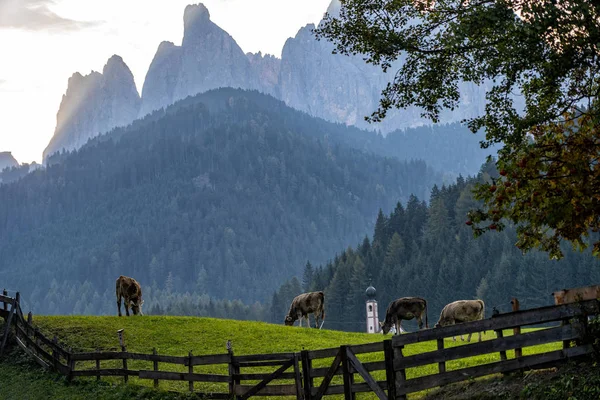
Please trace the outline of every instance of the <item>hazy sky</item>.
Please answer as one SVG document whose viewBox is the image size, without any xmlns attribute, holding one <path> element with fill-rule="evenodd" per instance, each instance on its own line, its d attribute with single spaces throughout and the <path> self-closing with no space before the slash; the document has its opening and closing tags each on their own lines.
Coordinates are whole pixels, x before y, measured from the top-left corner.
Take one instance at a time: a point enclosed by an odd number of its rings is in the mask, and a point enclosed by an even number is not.
<svg viewBox="0 0 600 400">
<path fill-rule="evenodd" d="M 186 5 L 194 2 L 187 0 L 0 0 L 0 151 L 11 151 L 19 162 L 41 161 L 42 153 L 54 131 L 57 111 L 69 77 L 77 71 L 87 75 L 92 70 L 101 71 L 108 58 L 114 54 L 121 55 L 134 74 L 138 90 L 140 92 L 145 75 L 159 43 L 165 39 L 180 45 L 183 33 L 183 12 Z M 305 24 L 318 22 L 326 10 L 330 0 L 204 0 L 213 21 L 233 36 L 244 51 L 269 53 L 279 56 L 286 39 L 293 36 Z"/>
</svg>

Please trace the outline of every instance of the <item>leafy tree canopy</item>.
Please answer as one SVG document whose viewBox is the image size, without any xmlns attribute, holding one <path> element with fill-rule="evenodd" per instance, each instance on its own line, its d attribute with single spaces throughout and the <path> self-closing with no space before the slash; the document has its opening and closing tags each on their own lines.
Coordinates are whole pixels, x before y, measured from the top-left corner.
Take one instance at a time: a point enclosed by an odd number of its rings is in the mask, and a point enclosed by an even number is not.
<svg viewBox="0 0 600 400">
<path fill-rule="evenodd" d="M 486 210 L 479 210 L 471 214 L 475 234 L 502 228 L 502 217 L 521 224 L 518 244 L 524 251 L 538 246 L 556 258 L 563 256 L 558 243 L 566 239 L 578 247 L 585 247 L 589 229 L 598 229 L 600 214 L 600 181 L 598 177 L 600 134 L 598 130 L 600 77 L 600 3 L 583 0 L 550 1 L 504 0 L 342 0 L 339 16 L 328 16 L 316 32 L 318 37 L 335 42 L 337 52 L 345 54 L 364 54 L 366 62 L 397 71 L 394 77 L 383 91 L 380 106 L 367 120 L 380 121 L 392 107 L 404 108 L 412 105 L 421 107 L 423 116 L 437 122 L 442 109 L 460 107 L 460 82 L 469 82 L 487 87 L 485 113 L 465 121 L 473 132 L 483 129 L 487 132 L 482 147 L 497 143 L 505 144 L 498 157 L 498 169 L 504 171 L 500 187 L 494 179 L 478 186 L 477 198 L 485 200 Z M 593 254 L 600 256 L 600 244 L 596 241 Z"/>
</svg>

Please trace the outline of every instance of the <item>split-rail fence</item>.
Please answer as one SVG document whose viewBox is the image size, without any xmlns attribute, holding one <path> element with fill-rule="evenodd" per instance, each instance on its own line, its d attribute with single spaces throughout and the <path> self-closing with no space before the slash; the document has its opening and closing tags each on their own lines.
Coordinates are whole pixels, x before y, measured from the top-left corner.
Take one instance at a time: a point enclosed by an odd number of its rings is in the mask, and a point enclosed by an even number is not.
<svg viewBox="0 0 600 400">
<path fill-rule="evenodd" d="M 482 376 L 556 366 L 568 360 L 590 355 L 594 350 L 587 329 L 588 317 L 600 313 L 600 301 L 596 300 L 517 311 L 496 315 L 488 319 L 399 335 L 384 341 L 359 345 L 345 345 L 335 348 L 287 353 L 248 355 L 235 355 L 229 343 L 225 354 L 194 356 L 191 352 L 186 356 L 159 355 L 155 348 L 152 354 L 128 352 L 122 342 L 121 351 L 74 352 L 59 344 L 57 337 L 48 338 L 33 326 L 31 312 L 25 317 L 21 311 L 18 292 L 14 298 L 4 293 L 0 298 L 0 317 L 5 318 L 5 327 L 0 346 L 0 357 L 12 326 L 17 345 L 44 367 L 55 370 L 70 380 L 81 377 L 121 376 L 126 383 L 129 377 L 152 381 L 157 388 L 160 381 L 187 381 L 189 391 L 209 398 L 245 400 L 254 396 L 291 396 L 305 400 L 321 400 L 323 396 L 344 394 L 345 400 L 354 400 L 356 393 L 371 392 L 381 400 L 405 399 L 408 394 Z M 458 346 L 445 347 L 445 338 L 473 333 L 494 330 L 497 338 Z M 563 344 L 554 350 L 535 354 L 523 355 L 523 348 L 557 342 Z M 452 362 L 490 354 L 476 365 L 460 368 L 452 368 Z M 411 344 L 433 342 L 432 351 L 417 353 L 409 351 Z M 198 367 L 220 365 L 221 374 L 198 372 Z M 415 369 L 431 364 L 437 372 L 419 376 Z M 520 327 L 536 327 L 542 328 L 521 333 Z M 146 361 L 147 368 L 132 368 L 128 361 L 137 366 Z M 110 360 L 113 368 L 101 367 Z M 505 336 L 504 332 L 511 329 L 514 334 Z M 178 372 L 173 372 L 173 365 L 180 367 Z M 114 368 L 115 361 L 120 364 L 120 368 Z"/>
</svg>

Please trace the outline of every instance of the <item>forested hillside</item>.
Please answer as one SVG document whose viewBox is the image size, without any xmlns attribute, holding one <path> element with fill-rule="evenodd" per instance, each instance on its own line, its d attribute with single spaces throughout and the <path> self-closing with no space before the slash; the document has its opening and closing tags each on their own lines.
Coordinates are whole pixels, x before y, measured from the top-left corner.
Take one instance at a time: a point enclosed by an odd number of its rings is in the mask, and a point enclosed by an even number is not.
<svg viewBox="0 0 600 400">
<path fill-rule="evenodd" d="M 164 298 L 194 298 L 193 308 L 200 309 L 200 299 L 211 315 L 234 313 L 242 319 L 252 307 L 214 301 L 220 299 L 239 299 L 247 303 L 269 300 L 274 289 L 286 279 L 301 272 L 306 259 L 325 261 L 334 251 L 360 239 L 373 228 L 377 209 L 391 210 L 398 199 L 405 201 L 412 192 L 424 197 L 434 183 L 442 179 L 422 161 L 400 161 L 357 150 L 361 141 L 365 148 L 375 135 L 314 119 L 284 106 L 281 102 L 257 93 L 225 89 L 188 99 L 92 141 L 77 152 L 56 157 L 45 170 L 34 171 L 16 182 L 0 186 L 0 274 L 3 286 L 22 292 L 22 297 L 35 313 L 115 313 L 114 281 L 120 274 L 133 276 L 143 284 L 147 311 L 154 302 L 153 296 Z M 251 315 L 260 317 L 260 309 Z"/>
<path fill-rule="evenodd" d="M 514 227 L 498 232 L 487 234 L 475 239 L 470 228 L 465 225 L 467 211 L 477 205 L 471 194 L 471 189 L 476 182 L 497 173 L 487 164 L 477 178 L 460 178 L 451 186 L 433 187 L 429 206 L 412 196 L 407 203 L 399 203 L 389 215 L 379 212 L 372 239 L 366 237 L 357 247 L 349 247 L 323 265 L 306 264 L 302 280 L 295 278 L 287 282 L 273 296 L 270 317 L 273 322 L 280 322 L 294 296 L 303 291 L 326 290 L 327 328 L 360 331 L 365 330 L 365 290 L 370 281 L 376 289 L 380 319 L 384 319 L 387 306 L 395 298 L 407 296 L 421 296 L 428 300 L 430 327 L 436 322 L 442 307 L 453 300 L 480 298 L 486 302 L 486 315 L 490 317 L 495 306 L 502 312 L 510 311 L 510 297 L 518 297 L 523 309 L 553 304 L 552 292 L 558 289 L 600 283 L 600 264 L 588 251 L 581 253 L 565 249 L 565 258 L 560 261 L 549 260 L 547 253 L 531 252 L 524 255 L 514 246 L 516 235 Z M 415 330 L 417 325 L 412 321 L 406 325 Z"/>
<path fill-rule="evenodd" d="M 486 160 L 487 156 L 496 154 L 498 146 L 482 149 L 478 143 L 485 138 L 482 133 L 474 134 L 465 126 L 458 123 L 433 125 L 394 131 L 385 136 L 374 132 L 369 132 L 341 124 L 328 123 L 324 125 L 324 121 L 288 107 L 281 101 L 269 96 L 253 91 L 245 92 L 245 96 L 254 104 L 280 116 L 306 134 L 325 138 L 327 141 L 346 144 L 354 148 L 378 155 L 404 160 L 419 159 L 424 161 L 427 165 L 448 176 L 452 176 L 452 181 L 459 175 L 476 175 L 480 167 Z M 226 90 L 213 91 L 179 102 L 183 105 L 188 101 L 201 101 L 216 111 L 225 104 L 228 96 L 239 91 L 224 89 Z"/>
</svg>

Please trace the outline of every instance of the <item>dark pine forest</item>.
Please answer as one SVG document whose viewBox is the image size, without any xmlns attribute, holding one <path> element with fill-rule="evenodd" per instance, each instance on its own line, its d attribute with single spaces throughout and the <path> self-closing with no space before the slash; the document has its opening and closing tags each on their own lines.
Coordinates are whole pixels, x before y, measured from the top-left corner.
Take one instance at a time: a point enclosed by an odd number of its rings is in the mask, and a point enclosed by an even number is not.
<svg viewBox="0 0 600 400">
<path fill-rule="evenodd" d="M 428 205 L 411 196 L 407 203 L 399 202 L 390 214 L 379 212 L 373 234 L 356 245 L 337 252 L 330 261 L 318 265 L 308 262 L 302 275 L 289 280 L 273 294 L 270 317 L 273 322 L 281 321 L 291 298 L 301 291 L 325 290 L 327 306 L 327 325 L 329 329 L 363 331 L 365 327 L 365 290 L 370 281 L 377 290 L 380 318 L 384 318 L 387 305 L 396 298 L 408 296 L 420 296 L 428 301 L 430 327 L 435 324 L 444 305 L 459 299 L 482 299 L 486 304 L 486 316 L 491 316 L 494 307 L 500 312 L 511 311 L 511 297 L 518 297 L 522 308 L 532 308 L 553 304 L 552 291 L 600 282 L 600 266 L 598 260 L 588 251 L 580 253 L 565 245 L 565 258 L 559 261 L 549 259 L 547 253 L 531 252 L 524 255 L 515 246 L 517 234 L 513 225 L 500 232 L 489 233 L 475 239 L 470 228 L 465 225 L 467 211 L 479 205 L 470 192 L 477 182 L 498 176 L 492 163 L 483 166 L 479 175 L 469 178 L 459 177 L 454 184 L 440 187 L 434 185 Z M 403 323 L 410 330 L 417 330 L 416 322 Z"/>
</svg>

